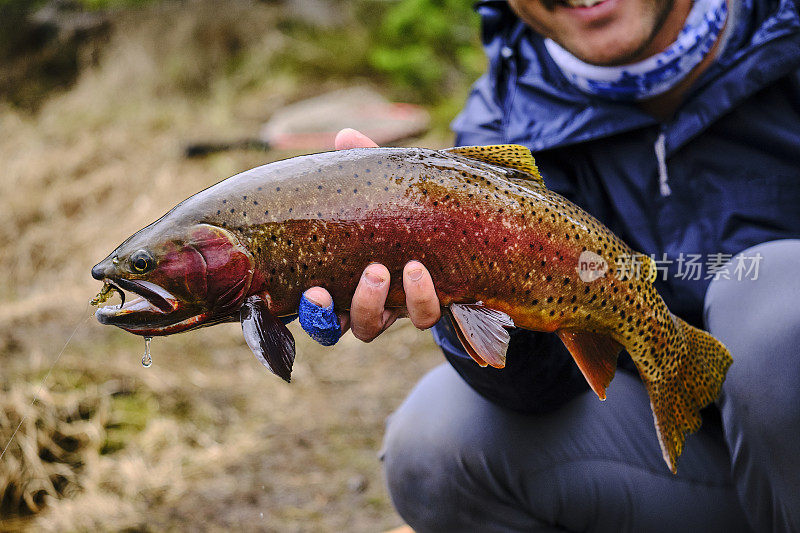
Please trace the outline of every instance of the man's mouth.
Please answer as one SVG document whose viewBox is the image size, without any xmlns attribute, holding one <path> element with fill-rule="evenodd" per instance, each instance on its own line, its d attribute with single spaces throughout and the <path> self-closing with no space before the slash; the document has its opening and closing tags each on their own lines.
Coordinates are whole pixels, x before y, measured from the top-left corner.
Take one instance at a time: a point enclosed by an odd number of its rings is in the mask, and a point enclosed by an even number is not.
<svg viewBox="0 0 800 533">
<path fill-rule="evenodd" d="M 593 7 L 597 5 L 606 1 L 607 0 L 556 0 L 555 3 L 566 7 L 575 8 L 588 8 Z"/>
</svg>

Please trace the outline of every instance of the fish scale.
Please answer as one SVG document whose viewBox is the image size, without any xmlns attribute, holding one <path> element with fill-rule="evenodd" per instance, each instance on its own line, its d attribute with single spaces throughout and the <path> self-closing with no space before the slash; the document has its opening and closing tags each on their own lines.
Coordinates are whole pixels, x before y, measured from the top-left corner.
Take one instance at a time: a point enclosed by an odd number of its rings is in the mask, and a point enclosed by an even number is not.
<svg viewBox="0 0 800 533">
<path fill-rule="evenodd" d="M 392 275 L 386 307 L 405 307 L 401 273 L 406 262 L 417 258 L 430 272 L 440 302 L 466 349 L 479 364 L 504 367 L 509 326 L 558 334 L 595 392 L 603 400 L 615 370 L 618 351 L 625 347 L 634 361 L 649 392 L 663 457 L 673 472 L 686 435 L 700 427 L 699 410 L 716 398 L 731 360 L 723 344 L 671 314 L 651 283 L 657 274 L 651 259 L 635 252 L 587 212 L 545 187 L 528 149 L 511 144 L 487 147 L 463 147 L 440 151 L 417 148 L 369 148 L 314 154 L 272 163 L 229 178 L 185 200 L 159 220 L 132 236 L 93 269 L 93 275 L 114 287 L 132 291 L 142 296 L 119 308 L 103 307 L 96 312 L 99 320 L 145 336 L 162 335 L 226 321 L 240 320 L 248 344 L 262 363 L 288 381 L 294 356 L 294 340 L 278 318 L 296 313 L 302 292 L 312 285 L 327 288 L 340 310 L 346 310 L 366 266 L 372 262 L 384 264 Z M 638 262 L 639 271 L 624 273 L 610 269 L 627 261 Z"/>
</svg>

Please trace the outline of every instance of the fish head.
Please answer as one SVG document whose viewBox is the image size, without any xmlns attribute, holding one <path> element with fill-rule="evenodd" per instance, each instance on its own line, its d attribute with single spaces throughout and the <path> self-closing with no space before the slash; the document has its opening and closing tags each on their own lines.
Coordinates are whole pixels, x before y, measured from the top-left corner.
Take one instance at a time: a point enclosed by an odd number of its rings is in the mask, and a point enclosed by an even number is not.
<svg viewBox="0 0 800 533">
<path fill-rule="evenodd" d="M 203 326 L 237 319 L 239 310 L 249 290 L 254 270 L 254 261 L 249 252 L 230 231 L 213 225 L 201 223 L 182 228 L 159 221 L 133 235 L 92 269 L 92 276 L 112 287 L 123 295 L 123 305 L 101 307 L 96 312 L 96 318 L 103 324 L 114 325 L 133 333 L 145 336 L 167 335 Z M 137 297 L 125 299 L 123 291 L 132 292 Z"/>
</svg>

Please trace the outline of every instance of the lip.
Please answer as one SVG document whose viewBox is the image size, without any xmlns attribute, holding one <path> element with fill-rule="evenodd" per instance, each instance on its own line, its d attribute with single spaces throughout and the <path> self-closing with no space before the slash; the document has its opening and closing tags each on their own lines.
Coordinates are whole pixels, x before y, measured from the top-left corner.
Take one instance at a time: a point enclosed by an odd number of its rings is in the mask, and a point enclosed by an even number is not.
<svg viewBox="0 0 800 533">
<path fill-rule="evenodd" d="M 600 22 L 608 17 L 615 11 L 622 0 L 605 0 L 591 7 L 574 7 L 558 2 L 555 6 L 555 10 L 561 14 L 576 19 L 584 24 L 591 24 Z"/>
<path fill-rule="evenodd" d="M 95 314 L 97 320 L 103 324 L 118 326 L 129 331 L 136 332 L 158 328 L 181 321 L 178 311 L 180 307 L 179 301 L 170 293 L 158 285 L 145 281 L 107 278 L 103 281 L 121 292 L 126 291 L 133 293 L 138 297 L 132 298 L 123 298 L 123 305 L 111 305 L 98 308 Z"/>
</svg>

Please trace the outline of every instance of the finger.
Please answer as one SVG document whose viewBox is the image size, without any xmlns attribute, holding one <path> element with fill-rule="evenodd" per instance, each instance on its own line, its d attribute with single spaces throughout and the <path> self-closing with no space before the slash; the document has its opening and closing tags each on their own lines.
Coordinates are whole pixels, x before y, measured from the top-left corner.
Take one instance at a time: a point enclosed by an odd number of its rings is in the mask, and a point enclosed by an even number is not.
<svg viewBox="0 0 800 533">
<path fill-rule="evenodd" d="M 305 292 L 304 296 L 313 303 L 321 307 L 329 307 L 332 303 L 332 299 L 328 291 L 320 287 L 312 287 Z M 341 313 L 337 313 L 339 320 L 342 335 L 348 331 L 350 322 L 349 313 L 343 312 Z"/>
<path fill-rule="evenodd" d="M 384 307 L 389 288 L 390 275 L 387 268 L 381 264 L 373 263 L 366 267 L 363 273 L 352 299 L 350 314 L 350 327 L 355 337 L 368 343 L 383 331 L 386 318 L 384 314 Z"/>
<path fill-rule="evenodd" d="M 383 314 L 383 326 L 382 331 L 384 331 L 390 327 L 397 319 L 403 316 L 404 309 L 400 308 L 393 308 L 391 309 L 386 309 Z"/>
<path fill-rule="evenodd" d="M 409 317 L 414 325 L 420 329 L 427 329 L 437 323 L 441 316 L 440 303 L 436 294 L 432 279 L 427 269 L 419 261 L 411 261 L 405 265 L 403 273 L 403 284 L 406 297 L 406 303 Z"/>
<path fill-rule="evenodd" d="M 350 315 L 348 311 L 343 313 L 337 313 L 341 326 L 341 330 L 343 336 L 350 328 Z"/>
<path fill-rule="evenodd" d="M 355 148 L 367 148 L 378 147 L 378 145 L 364 134 L 356 130 L 349 128 L 345 128 L 337 133 L 334 144 L 336 150 L 339 150 Z"/>
<path fill-rule="evenodd" d="M 325 289 L 321 287 L 313 287 L 305 291 L 304 296 L 313 303 L 318 306 L 323 308 L 328 307 L 332 304 L 332 298 L 329 292 Z"/>
<path fill-rule="evenodd" d="M 331 296 L 324 288 L 314 287 L 305 292 L 301 298 L 298 311 L 300 325 L 309 335 L 313 339 L 325 346 L 335 345 L 344 332 L 339 318 L 334 312 L 334 308 Z"/>
</svg>

